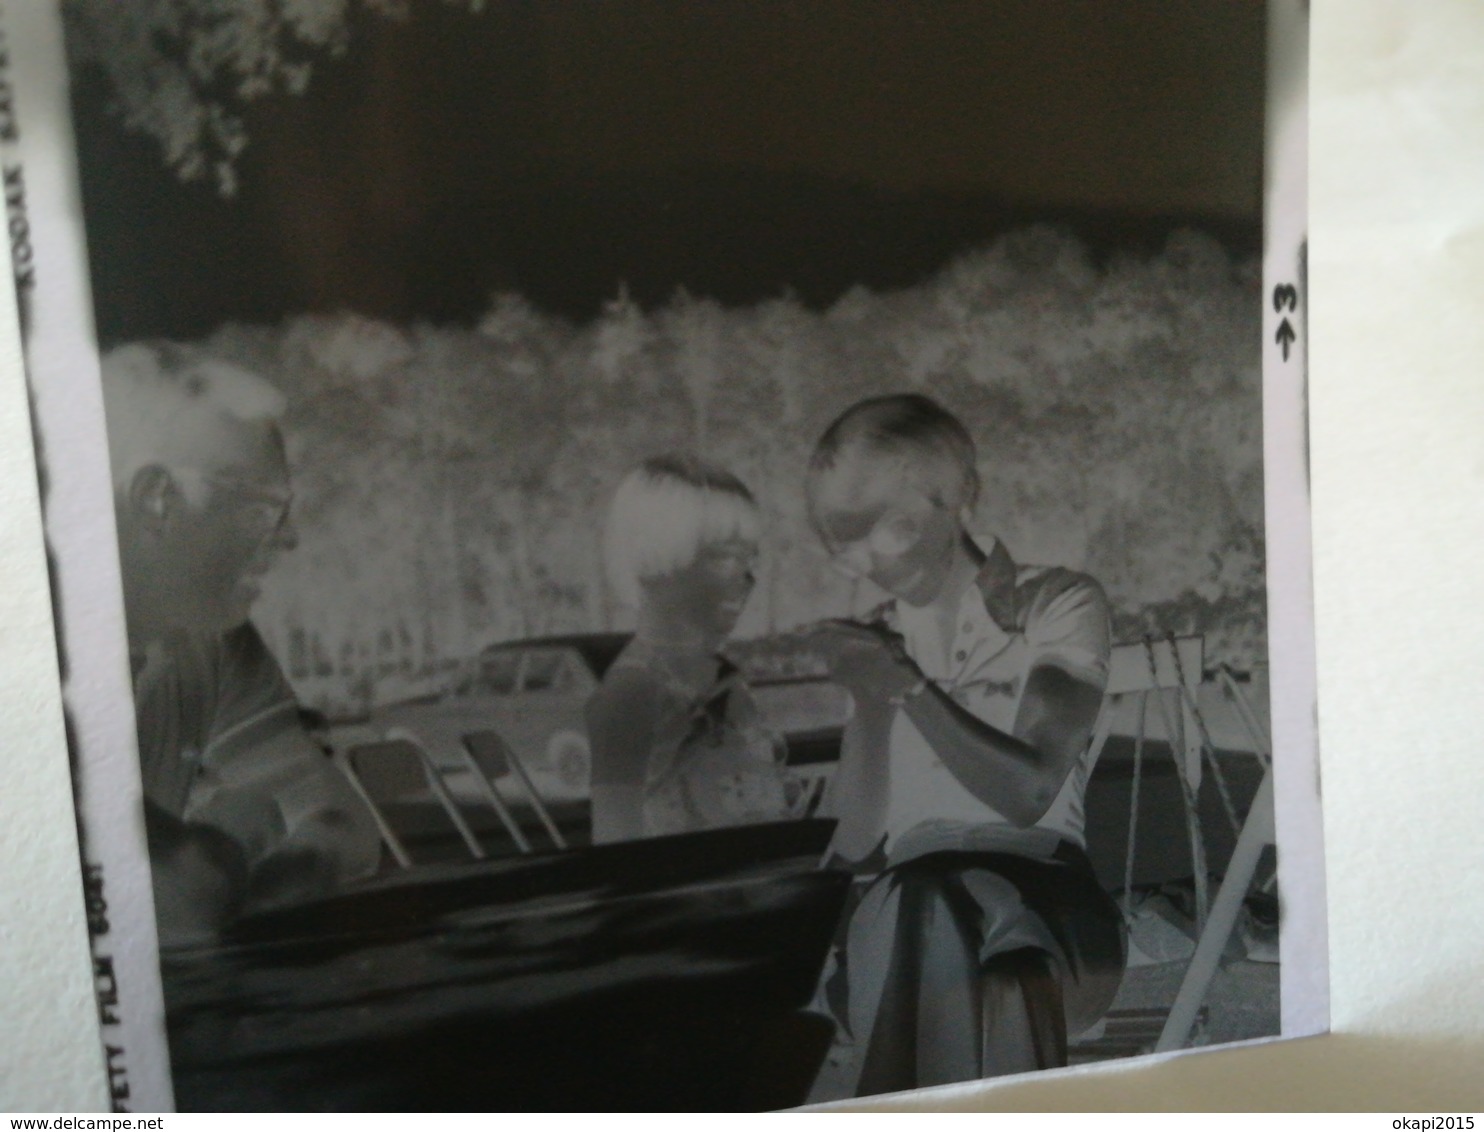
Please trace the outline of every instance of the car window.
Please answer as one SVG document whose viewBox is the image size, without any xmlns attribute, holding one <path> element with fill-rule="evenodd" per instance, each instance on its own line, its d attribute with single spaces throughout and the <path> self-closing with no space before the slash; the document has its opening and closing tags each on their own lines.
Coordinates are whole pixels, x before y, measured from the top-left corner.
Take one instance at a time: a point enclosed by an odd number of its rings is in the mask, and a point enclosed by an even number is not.
<svg viewBox="0 0 1484 1132">
<path fill-rule="evenodd" d="M 475 685 L 472 691 L 476 694 L 508 695 L 516 692 L 520 658 L 519 654 L 509 653 L 485 657 L 481 659 Z"/>
<path fill-rule="evenodd" d="M 574 683 L 567 655 L 561 652 L 531 652 L 527 654 L 522 687 L 524 691 L 568 691 Z"/>
</svg>

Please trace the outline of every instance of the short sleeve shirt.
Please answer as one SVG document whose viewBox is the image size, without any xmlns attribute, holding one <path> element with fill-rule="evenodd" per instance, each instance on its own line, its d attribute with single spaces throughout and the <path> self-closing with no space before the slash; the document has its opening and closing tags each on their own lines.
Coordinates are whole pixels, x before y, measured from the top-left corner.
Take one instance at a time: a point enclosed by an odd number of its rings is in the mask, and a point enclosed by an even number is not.
<svg viewBox="0 0 1484 1132">
<path fill-rule="evenodd" d="M 907 651 L 931 681 L 974 715 L 1002 731 L 1013 731 L 1028 675 L 1037 667 L 1051 665 L 1100 690 L 1106 686 L 1111 645 L 1108 605 L 1101 589 L 1091 577 L 1065 569 L 1015 565 L 1000 542 L 982 544 L 988 555 L 974 583 L 964 593 L 950 639 L 945 640 L 930 615 L 896 602 L 887 608 L 884 620 L 905 639 Z M 994 828 L 1009 831 L 1012 823 L 961 785 L 903 710 L 897 712 L 890 729 L 890 790 L 886 821 L 887 846 L 895 856 L 907 834 L 926 851 L 938 848 L 976 848 Z M 1091 767 L 1090 751 L 1082 753 L 1038 827 L 1085 846 L 1083 800 Z"/>
<path fill-rule="evenodd" d="M 644 836 L 649 837 L 724 826 L 778 820 L 790 817 L 783 740 L 767 727 L 745 681 L 735 665 L 721 657 L 716 682 L 698 697 L 676 677 L 662 653 L 636 638 L 612 665 L 610 673 L 632 668 L 646 674 L 659 689 L 659 709 L 653 742 L 647 761 L 644 788 Z"/>
<path fill-rule="evenodd" d="M 248 624 L 222 635 L 177 634 L 155 643 L 135 678 L 135 700 L 140 763 L 145 797 L 176 818 L 190 819 L 194 794 L 211 769 L 230 761 L 232 757 L 299 728 L 297 702 L 280 668 L 255 628 Z"/>
</svg>

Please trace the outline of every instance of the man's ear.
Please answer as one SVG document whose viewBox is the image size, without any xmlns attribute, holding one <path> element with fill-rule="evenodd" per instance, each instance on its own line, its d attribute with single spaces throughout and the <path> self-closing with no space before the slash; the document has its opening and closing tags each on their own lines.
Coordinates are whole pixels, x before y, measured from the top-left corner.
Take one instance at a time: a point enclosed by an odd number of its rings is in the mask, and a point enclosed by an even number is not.
<svg viewBox="0 0 1484 1132">
<path fill-rule="evenodd" d="M 141 529 L 161 533 L 173 517 L 182 497 L 174 478 L 167 468 L 157 464 L 144 466 L 136 472 L 129 486 L 127 499 L 129 513 Z"/>
</svg>

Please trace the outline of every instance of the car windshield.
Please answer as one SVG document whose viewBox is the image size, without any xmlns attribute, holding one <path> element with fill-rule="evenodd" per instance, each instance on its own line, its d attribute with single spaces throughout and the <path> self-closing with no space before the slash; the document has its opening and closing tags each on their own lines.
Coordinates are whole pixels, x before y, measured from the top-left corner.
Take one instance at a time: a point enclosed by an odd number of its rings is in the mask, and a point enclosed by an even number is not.
<svg viewBox="0 0 1484 1132">
<path fill-rule="evenodd" d="M 474 687 L 470 690 L 477 694 L 488 694 L 507 695 L 516 691 L 520 656 L 516 654 L 506 654 L 482 658 Z"/>
<path fill-rule="evenodd" d="M 526 665 L 522 684 L 525 691 L 559 691 L 567 689 L 572 683 L 571 673 L 564 654 L 559 652 L 535 652 L 527 654 Z"/>
</svg>

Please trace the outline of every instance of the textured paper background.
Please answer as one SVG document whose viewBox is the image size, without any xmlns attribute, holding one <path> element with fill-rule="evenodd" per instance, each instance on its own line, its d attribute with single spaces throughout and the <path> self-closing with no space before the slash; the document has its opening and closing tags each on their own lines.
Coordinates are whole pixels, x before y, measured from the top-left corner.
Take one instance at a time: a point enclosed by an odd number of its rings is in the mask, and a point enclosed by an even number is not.
<svg viewBox="0 0 1484 1132">
<path fill-rule="evenodd" d="M 1484 1102 L 1484 756 L 1475 684 L 1484 672 L 1484 618 L 1473 592 L 1484 553 L 1484 59 L 1484 8 L 1474 0 L 1326 0 L 1313 6 L 1311 80 L 1311 363 L 1320 713 L 1331 939 L 1332 1035 L 921 1095 L 911 1105 L 959 1108 L 1481 1109 Z M 102 1059 L 91 1028 L 90 990 L 24 401 L 7 311 L 0 310 L 0 577 L 0 718 L 6 738 L 0 808 L 0 1019 L 0 1107 L 51 1110 L 102 1107 Z"/>
</svg>

